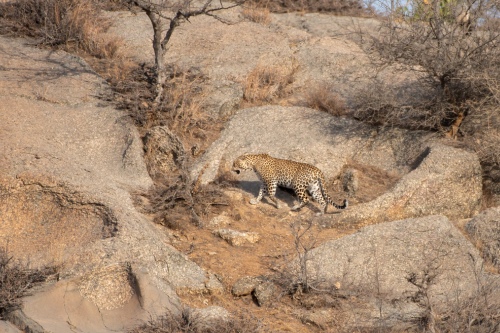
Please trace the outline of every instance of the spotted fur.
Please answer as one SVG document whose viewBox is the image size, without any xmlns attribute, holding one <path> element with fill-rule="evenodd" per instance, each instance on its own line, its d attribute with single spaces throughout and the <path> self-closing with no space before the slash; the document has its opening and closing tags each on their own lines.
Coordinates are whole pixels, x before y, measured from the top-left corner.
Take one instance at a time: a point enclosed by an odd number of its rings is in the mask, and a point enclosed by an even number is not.
<svg viewBox="0 0 500 333">
<path fill-rule="evenodd" d="M 298 210 L 307 204 L 310 199 L 308 193 L 320 204 L 322 213 L 326 213 L 328 203 L 339 209 L 345 209 L 349 205 L 346 198 L 342 205 L 336 205 L 326 192 L 324 188 L 325 181 L 323 173 L 317 168 L 309 164 L 297 162 L 289 160 L 274 158 L 267 154 L 246 154 L 239 157 L 234 161 L 232 170 L 239 174 L 242 170 L 254 170 L 262 183 L 259 192 L 258 196 L 250 201 L 251 204 L 256 204 L 260 202 L 264 195 L 268 195 L 270 199 L 278 209 L 279 204 L 275 196 L 277 187 L 280 186 L 293 189 L 299 199 L 299 203 L 294 206 L 291 210 Z"/>
</svg>

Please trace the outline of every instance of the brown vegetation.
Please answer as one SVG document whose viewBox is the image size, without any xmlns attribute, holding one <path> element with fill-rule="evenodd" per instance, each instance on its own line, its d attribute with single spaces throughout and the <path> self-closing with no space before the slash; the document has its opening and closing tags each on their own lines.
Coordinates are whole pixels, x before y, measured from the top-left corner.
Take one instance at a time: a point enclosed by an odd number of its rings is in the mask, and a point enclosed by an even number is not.
<svg viewBox="0 0 500 333">
<path fill-rule="evenodd" d="M 271 23 L 271 19 L 270 12 L 268 8 L 260 7 L 255 4 L 250 4 L 245 6 L 244 5 L 242 12 L 242 16 L 246 19 L 252 22 L 259 23 L 264 25 L 268 25 Z"/>
<path fill-rule="evenodd" d="M 203 89 L 204 76 L 195 70 L 183 72 L 174 66 L 169 66 L 165 71 L 167 78 L 164 87 L 164 97 L 158 105 L 153 105 L 154 93 L 152 83 L 153 68 L 143 66 L 135 69 L 134 74 L 125 81 L 117 82 L 115 87 L 120 107 L 129 111 L 138 126 L 143 129 L 147 129 L 157 126 L 167 126 L 171 129 L 180 133 L 190 133 L 194 135 L 202 135 L 196 129 L 207 128 L 210 120 L 203 109 L 203 102 L 205 97 Z"/>
<path fill-rule="evenodd" d="M 201 225 L 200 216 L 205 216 L 210 207 L 224 205 L 224 198 L 220 190 L 213 186 L 205 187 L 196 186 L 196 180 L 189 177 L 188 169 L 194 157 L 202 150 L 206 149 L 209 143 L 215 138 L 221 127 L 221 122 L 208 116 L 203 107 L 204 96 L 203 89 L 204 76 L 195 71 L 182 72 L 173 66 L 168 69 L 168 79 L 164 87 L 164 97 L 158 105 L 154 103 L 155 94 L 151 82 L 152 69 L 146 67 L 138 68 L 133 72 L 134 76 L 118 83 L 115 87 L 116 92 L 114 98 L 118 103 L 119 107 L 128 111 L 146 141 L 148 131 L 159 126 L 165 126 L 170 130 L 177 143 L 175 151 L 171 151 L 175 156 L 175 164 L 168 174 L 159 170 L 155 167 L 156 149 L 147 149 L 145 153 L 145 161 L 151 176 L 155 181 L 155 185 L 147 195 L 149 202 L 144 209 L 155 216 L 156 222 L 178 230 L 190 215 L 195 225 Z"/>
<path fill-rule="evenodd" d="M 364 6 L 362 1 L 356 0 L 336 0 L 332 1 L 328 0 L 302 0 L 298 1 L 292 0 L 250 0 L 249 3 L 254 4 L 259 7 L 266 8 L 273 12 L 279 13 L 290 12 L 326 12 L 341 15 L 363 16 L 368 14 L 369 12 Z"/>
<path fill-rule="evenodd" d="M 334 116 L 340 116 L 348 114 L 348 109 L 343 99 L 339 95 L 335 93 L 330 85 L 322 83 L 317 83 L 311 86 L 304 94 L 303 98 L 303 102 L 304 106 L 328 113 Z"/>
<path fill-rule="evenodd" d="M 130 333 L 263 333 L 267 331 L 258 320 L 250 315 L 241 313 L 234 314 L 230 318 L 222 319 L 210 319 L 206 321 L 193 314 L 193 312 L 187 308 L 182 310 L 180 315 L 168 315 L 160 317 L 130 331 Z"/>
<path fill-rule="evenodd" d="M 106 39 L 102 35 L 109 27 L 109 22 L 98 15 L 98 1 L 72 0 L 21 0 L 2 4 L 1 16 L 5 25 L 2 32 L 18 35 L 26 35 L 38 38 L 41 44 L 62 47 L 69 51 L 82 50 L 98 58 L 112 58 L 116 55 L 121 43 L 118 39 Z"/>
<path fill-rule="evenodd" d="M 372 86 L 358 94 L 353 116 L 357 119 L 377 125 L 436 131 L 455 139 L 463 141 L 467 147 L 476 151 L 480 157 L 485 174 L 485 179 L 494 178 L 491 183 L 485 183 L 489 191 L 500 193 L 500 189 L 492 184 L 500 180 L 496 175 L 499 169 L 500 143 L 499 139 L 500 117 L 499 109 L 500 95 L 500 47 L 500 26 L 498 20 L 498 1 L 488 1 L 478 0 L 468 10 L 473 23 L 470 29 L 465 29 L 462 22 L 453 18 L 452 13 L 457 12 L 458 3 L 452 2 L 440 10 L 434 10 L 423 2 L 418 0 L 413 11 L 398 8 L 382 23 L 380 32 L 376 35 L 363 34 L 364 41 L 369 41 L 362 45 L 372 56 L 373 61 L 379 66 L 397 65 L 401 68 L 415 72 L 418 80 L 412 83 L 411 89 L 421 95 L 401 101 L 390 86 L 375 79 Z"/>
<path fill-rule="evenodd" d="M 32 288 L 47 280 L 48 277 L 56 274 L 56 267 L 48 267 L 37 269 L 29 269 L 27 266 L 15 261 L 8 253 L 5 248 L 0 248 L 0 320 L 5 318 L 6 314 L 18 308 L 21 303 L 21 297 L 28 295 Z"/>
<path fill-rule="evenodd" d="M 275 103 L 291 94 L 292 91 L 290 86 L 293 82 L 295 73 L 298 68 L 298 66 L 293 58 L 289 61 L 284 61 L 280 64 L 270 65 L 261 64 L 256 66 L 248 75 L 245 82 L 243 82 L 244 88 L 244 99 L 248 105 L 259 105 L 271 103 Z"/>
</svg>

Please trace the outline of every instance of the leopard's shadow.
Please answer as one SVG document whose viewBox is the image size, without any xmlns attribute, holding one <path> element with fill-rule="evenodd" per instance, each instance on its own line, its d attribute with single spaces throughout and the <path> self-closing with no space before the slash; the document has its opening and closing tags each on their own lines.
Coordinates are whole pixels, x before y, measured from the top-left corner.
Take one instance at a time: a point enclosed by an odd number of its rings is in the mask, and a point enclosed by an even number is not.
<svg viewBox="0 0 500 333">
<path fill-rule="evenodd" d="M 278 187 L 276 194 L 277 199 L 282 203 L 284 203 L 291 208 L 295 203 L 298 199 L 294 193 L 293 190 L 281 187 Z M 236 187 L 248 193 L 248 200 L 257 196 L 259 192 L 260 186 L 260 181 L 254 181 L 242 180 L 244 181 L 239 181 Z M 263 203 L 266 204 L 273 205 L 264 196 Z"/>
<path fill-rule="evenodd" d="M 290 209 L 299 200 L 292 189 L 282 187 L 278 187 L 276 194 L 277 199 L 280 201 L 281 205 L 286 204 Z M 260 181 L 245 180 L 241 180 L 234 186 L 248 193 L 247 201 L 254 198 L 258 195 L 260 187 Z M 307 207 L 317 214 L 321 210 L 317 207 L 317 203 L 309 203 Z M 272 208 L 274 206 L 265 196 L 262 201 L 262 204 L 268 205 Z M 331 211 L 332 209 L 330 205 L 330 211 L 326 214 L 337 214 L 342 211 Z"/>
</svg>

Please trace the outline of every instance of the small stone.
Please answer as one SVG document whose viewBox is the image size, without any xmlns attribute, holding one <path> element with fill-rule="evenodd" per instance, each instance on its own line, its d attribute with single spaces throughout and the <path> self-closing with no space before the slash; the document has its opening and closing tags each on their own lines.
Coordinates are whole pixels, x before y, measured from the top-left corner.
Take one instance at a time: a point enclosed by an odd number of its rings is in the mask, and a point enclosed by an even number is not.
<svg viewBox="0 0 500 333">
<path fill-rule="evenodd" d="M 235 296 L 243 296 L 251 294 L 260 283 L 262 283 L 262 279 L 258 277 L 248 276 L 247 276 L 240 279 L 233 285 L 232 290 L 232 294 Z"/>
<path fill-rule="evenodd" d="M 237 231 L 230 229 L 219 229 L 214 231 L 214 234 L 217 235 L 233 246 L 240 246 L 246 243 L 255 243 L 259 241 L 260 237 L 259 233 L 251 232 L 243 232 Z"/>
<path fill-rule="evenodd" d="M 218 228 L 225 227 L 231 224 L 232 222 L 231 218 L 225 215 L 218 215 L 210 220 L 208 224 L 208 227 L 211 228 Z"/>
<path fill-rule="evenodd" d="M 258 285 L 253 292 L 253 294 L 259 306 L 266 306 L 270 305 L 270 304 L 274 298 L 276 291 L 276 286 L 271 282 L 269 280 Z"/>
<path fill-rule="evenodd" d="M 221 307 L 217 306 L 210 306 L 205 308 L 190 309 L 189 314 L 189 319 L 195 329 L 192 331 L 206 331 L 220 323 L 227 322 L 229 321 L 231 316 L 229 312 L 225 309 Z"/>
</svg>

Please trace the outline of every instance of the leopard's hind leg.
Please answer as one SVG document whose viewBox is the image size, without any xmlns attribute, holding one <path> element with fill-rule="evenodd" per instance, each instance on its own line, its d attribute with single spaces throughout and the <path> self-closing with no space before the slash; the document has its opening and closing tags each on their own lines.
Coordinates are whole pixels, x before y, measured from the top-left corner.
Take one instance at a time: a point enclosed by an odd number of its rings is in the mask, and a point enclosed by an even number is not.
<svg viewBox="0 0 500 333">
<path fill-rule="evenodd" d="M 322 186 L 319 180 L 316 180 L 315 182 L 310 185 L 308 189 L 312 196 L 314 200 L 318 202 L 320 204 L 321 208 L 321 212 L 316 215 L 326 214 L 327 210 L 327 206 L 328 204 L 324 197 L 323 192 L 321 186 Z"/>
<path fill-rule="evenodd" d="M 250 200 L 250 204 L 255 205 L 259 203 L 263 197 L 263 196 L 267 191 L 266 186 L 262 183 L 260 187 L 259 192 L 257 196 L 258 197 L 253 198 Z"/>
<path fill-rule="evenodd" d="M 278 186 L 277 182 L 269 182 L 268 187 L 268 192 L 269 198 L 274 204 L 277 209 L 281 208 L 280 207 L 279 203 L 275 195 L 276 195 L 277 187 Z"/>
<path fill-rule="evenodd" d="M 303 207 L 308 203 L 310 199 L 307 193 L 307 191 L 306 187 L 302 185 L 294 186 L 294 190 L 299 200 L 299 202 L 291 208 L 292 211 L 296 211 Z"/>
</svg>

